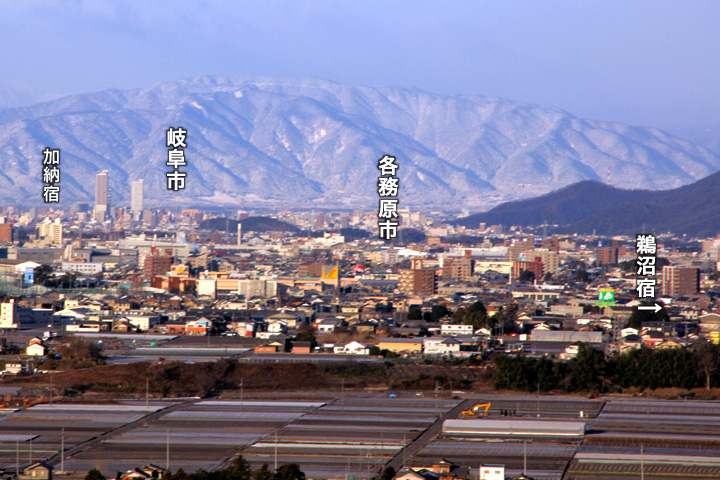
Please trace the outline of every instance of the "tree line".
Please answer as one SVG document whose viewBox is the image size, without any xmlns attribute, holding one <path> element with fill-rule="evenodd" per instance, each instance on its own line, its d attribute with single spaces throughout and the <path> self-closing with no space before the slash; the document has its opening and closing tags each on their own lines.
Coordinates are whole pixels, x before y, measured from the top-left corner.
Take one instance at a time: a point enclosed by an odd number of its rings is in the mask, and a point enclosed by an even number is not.
<svg viewBox="0 0 720 480">
<path fill-rule="evenodd" d="M 233 459 L 228 467 L 211 471 L 200 469 L 192 473 L 187 473 L 181 468 L 174 473 L 168 471 L 162 476 L 162 480 L 306 480 L 305 474 L 297 464 L 293 463 L 281 465 L 273 472 L 265 462 L 259 469 L 253 470 L 249 462 L 239 455 Z M 84 480 L 108 480 L 98 469 L 94 468 L 87 473 Z"/>
<path fill-rule="evenodd" d="M 210 472 L 201 469 L 193 473 L 188 474 L 181 468 L 175 473 L 167 472 L 163 475 L 162 480 L 306 480 L 306 475 L 296 463 L 280 465 L 273 473 L 266 462 L 259 469 L 253 470 L 248 461 L 238 454 L 227 468 L 214 470 Z M 372 479 L 377 480 L 392 480 L 396 473 L 395 469 L 387 466 L 380 475 Z M 108 480 L 97 468 L 92 468 L 85 477 L 85 480 Z"/>
<path fill-rule="evenodd" d="M 64 273 L 61 277 L 55 277 L 51 266 L 44 264 L 34 268 L 34 275 L 33 279 L 35 285 L 41 285 L 50 288 L 73 288 L 76 281 L 76 277 L 74 273 L 68 272 Z"/>
<path fill-rule="evenodd" d="M 720 387 L 720 346 L 705 342 L 692 349 L 669 349 L 661 350 L 639 349 L 629 351 L 607 359 L 601 351 L 581 343 L 577 357 L 566 361 L 554 361 L 546 357 L 531 358 L 521 354 L 514 356 L 500 355 L 493 358 L 496 369 L 495 384 L 496 389 L 521 390 L 531 392 L 557 390 L 568 392 L 617 392 L 627 388 L 678 388 L 683 389 Z"/>
<path fill-rule="evenodd" d="M 482 328 L 488 328 L 492 330 L 494 334 L 501 332 L 508 333 L 517 332 L 518 328 L 515 322 L 519 313 L 517 304 L 506 305 L 493 315 L 489 315 L 482 301 L 477 301 L 466 307 L 460 307 L 453 311 L 449 310 L 446 305 L 433 305 L 429 311 L 424 312 L 419 308 L 411 308 L 408 313 L 408 320 L 422 320 L 432 323 L 436 323 L 448 315 L 451 319 L 451 323 L 456 324 L 472 325 L 475 330 Z"/>
</svg>

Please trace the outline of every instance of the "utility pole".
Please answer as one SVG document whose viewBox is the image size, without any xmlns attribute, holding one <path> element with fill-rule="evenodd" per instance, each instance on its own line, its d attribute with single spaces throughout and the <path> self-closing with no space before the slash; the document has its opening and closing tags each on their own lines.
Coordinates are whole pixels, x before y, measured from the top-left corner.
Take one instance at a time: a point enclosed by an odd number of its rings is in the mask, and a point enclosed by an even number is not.
<svg viewBox="0 0 720 480">
<path fill-rule="evenodd" d="M 64 474 L 64 428 L 62 428 L 61 433 L 61 470 Z"/>
<path fill-rule="evenodd" d="M 644 446 L 641 442 L 640 449 L 640 462 L 641 476 L 641 480 L 644 480 L 644 460 L 643 456 L 644 450 Z"/>
<path fill-rule="evenodd" d="M 146 377 L 146 397 L 145 406 L 148 407 L 149 399 L 149 377 Z"/>
<path fill-rule="evenodd" d="M 169 457 L 170 459 L 169 439 L 169 429 L 167 429 L 166 432 L 166 471 L 169 472 L 170 468 Z"/>
<path fill-rule="evenodd" d="M 527 440 L 524 440 L 523 443 L 524 448 L 523 461 L 523 475 L 526 475 L 527 471 Z"/>
<path fill-rule="evenodd" d="M 277 473 L 278 466 L 277 463 L 277 446 L 278 448 L 277 439 L 277 430 L 275 433 L 274 458 L 274 468 Z"/>
<path fill-rule="evenodd" d="M 370 459 L 371 457 L 371 451 L 369 448 L 366 456 L 367 462 L 366 460 L 367 472 L 368 480 L 371 480 L 371 468 L 372 468 Z"/>
<path fill-rule="evenodd" d="M 376 470 L 377 474 L 380 474 L 382 470 L 382 461 L 381 459 L 384 453 L 384 432 L 381 431 L 381 436 L 379 448 L 377 454 L 378 455 L 377 460 Z"/>
</svg>

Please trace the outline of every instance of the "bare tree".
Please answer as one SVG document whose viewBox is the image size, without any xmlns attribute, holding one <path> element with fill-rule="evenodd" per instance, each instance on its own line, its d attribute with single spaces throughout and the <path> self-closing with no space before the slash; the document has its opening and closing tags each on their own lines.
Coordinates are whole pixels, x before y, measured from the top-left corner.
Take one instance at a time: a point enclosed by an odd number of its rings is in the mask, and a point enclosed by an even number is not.
<svg viewBox="0 0 720 480">
<path fill-rule="evenodd" d="M 720 365 L 720 354 L 718 346 L 706 341 L 704 341 L 696 347 L 696 352 L 698 364 L 702 367 L 706 380 L 706 389 L 709 391 L 711 387 L 711 378 L 718 369 Z"/>
</svg>

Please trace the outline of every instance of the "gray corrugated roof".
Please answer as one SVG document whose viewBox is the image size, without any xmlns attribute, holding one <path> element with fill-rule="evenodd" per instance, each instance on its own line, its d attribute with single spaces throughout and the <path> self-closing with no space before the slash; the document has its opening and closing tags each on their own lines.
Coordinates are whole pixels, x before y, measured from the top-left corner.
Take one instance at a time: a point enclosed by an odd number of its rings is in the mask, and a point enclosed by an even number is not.
<svg viewBox="0 0 720 480">
<path fill-rule="evenodd" d="M 540 420 L 512 419 L 490 419 L 470 420 L 452 419 L 444 421 L 442 430 L 446 433 L 481 433 L 511 435 L 583 435 L 585 431 L 586 422 L 574 421 Z"/>
<path fill-rule="evenodd" d="M 377 343 L 421 343 L 423 342 L 423 338 L 380 338 Z"/>
<path fill-rule="evenodd" d="M 572 331 L 560 330 L 558 331 L 532 331 L 530 338 L 531 341 L 552 342 L 575 342 L 598 343 L 602 343 L 603 339 L 603 332 L 581 331 Z"/>
</svg>

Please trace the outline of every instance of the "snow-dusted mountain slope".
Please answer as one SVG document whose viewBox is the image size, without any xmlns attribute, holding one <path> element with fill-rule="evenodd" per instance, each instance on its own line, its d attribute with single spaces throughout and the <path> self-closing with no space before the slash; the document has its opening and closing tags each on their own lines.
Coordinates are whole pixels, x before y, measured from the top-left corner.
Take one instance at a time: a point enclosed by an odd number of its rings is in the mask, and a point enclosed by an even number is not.
<svg viewBox="0 0 720 480">
<path fill-rule="evenodd" d="M 39 203 L 41 199 L 41 151 L 46 145 L 62 150 L 62 203 L 94 200 L 94 173 L 107 168 L 115 205 L 129 204 L 130 180 L 144 178 L 146 202 L 155 205 L 204 203 L 238 205 L 254 204 L 340 207 L 371 206 L 377 203 L 377 161 L 384 153 L 398 156 L 401 207 L 407 205 L 448 209 L 487 208 L 502 201 L 526 198 L 586 179 L 605 181 L 610 168 L 611 185 L 626 188 L 666 189 L 690 183 L 720 169 L 720 158 L 710 151 L 656 129 L 580 119 L 558 109 L 480 97 L 438 95 L 404 87 L 351 87 L 320 80 L 282 80 L 256 77 L 238 78 L 207 77 L 161 84 L 143 90 L 111 90 L 70 96 L 32 106 L 0 110 L 0 199 L 5 202 Z M 165 190 L 166 157 L 165 130 L 170 126 L 187 128 L 187 189 L 176 193 Z"/>
</svg>

